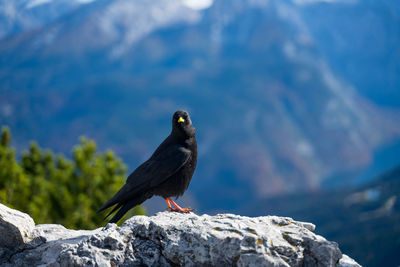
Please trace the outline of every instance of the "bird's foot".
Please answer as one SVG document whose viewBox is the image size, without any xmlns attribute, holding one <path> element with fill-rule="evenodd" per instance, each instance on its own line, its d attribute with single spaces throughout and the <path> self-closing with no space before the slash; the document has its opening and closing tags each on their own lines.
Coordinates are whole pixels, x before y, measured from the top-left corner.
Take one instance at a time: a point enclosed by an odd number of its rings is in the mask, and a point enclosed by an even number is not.
<svg viewBox="0 0 400 267">
<path fill-rule="evenodd" d="M 164 199 L 166 200 L 168 207 L 170 212 L 177 212 L 184 213 L 188 213 L 192 211 L 193 211 L 193 209 L 187 208 L 182 208 L 178 205 L 171 199 L 169 198 Z M 171 207 L 174 206 L 175 208 Z"/>
<path fill-rule="evenodd" d="M 169 211 L 172 212 L 188 213 L 193 211 L 193 209 L 187 208 L 169 208 Z"/>
</svg>

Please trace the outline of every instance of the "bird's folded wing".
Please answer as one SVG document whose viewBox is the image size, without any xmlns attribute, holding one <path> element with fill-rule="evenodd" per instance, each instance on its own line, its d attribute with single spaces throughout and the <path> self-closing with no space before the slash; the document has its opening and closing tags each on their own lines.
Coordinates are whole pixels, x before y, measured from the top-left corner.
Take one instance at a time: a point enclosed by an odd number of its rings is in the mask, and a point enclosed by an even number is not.
<svg viewBox="0 0 400 267">
<path fill-rule="evenodd" d="M 191 151 L 183 147 L 175 145 L 168 148 L 162 151 L 145 162 L 141 165 L 128 177 L 125 185 L 105 204 L 98 210 L 98 212 L 114 205 L 117 203 L 121 203 L 126 201 L 133 197 L 139 192 L 144 190 L 148 190 L 164 181 L 177 172 L 189 159 L 191 155 Z"/>
<path fill-rule="evenodd" d="M 168 148 L 154 156 L 140 166 L 128 177 L 127 181 L 133 188 L 140 187 L 140 185 L 149 183 L 150 187 L 156 186 L 164 181 L 169 177 L 176 173 L 189 159 L 191 155 L 191 151 L 183 147 L 175 145 Z"/>
</svg>

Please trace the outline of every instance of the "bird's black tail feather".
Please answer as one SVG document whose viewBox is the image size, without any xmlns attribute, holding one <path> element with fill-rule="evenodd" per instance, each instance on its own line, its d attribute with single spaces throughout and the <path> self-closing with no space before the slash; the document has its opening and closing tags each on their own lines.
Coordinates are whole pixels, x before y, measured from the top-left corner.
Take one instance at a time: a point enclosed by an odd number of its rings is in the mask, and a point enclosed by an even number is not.
<svg viewBox="0 0 400 267">
<path fill-rule="evenodd" d="M 103 220 L 105 220 L 113 213 L 120 208 L 123 204 L 119 203 L 115 206 L 114 207 L 106 216 L 105 216 Z"/>
<path fill-rule="evenodd" d="M 122 208 L 118 210 L 118 211 L 114 216 L 109 222 L 110 223 L 117 223 L 125 214 L 129 210 L 133 207 L 142 203 L 146 200 L 151 197 L 144 193 L 140 193 L 135 197 L 123 204 L 118 204 L 107 216 L 107 217 L 121 206 L 122 206 Z"/>
</svg>

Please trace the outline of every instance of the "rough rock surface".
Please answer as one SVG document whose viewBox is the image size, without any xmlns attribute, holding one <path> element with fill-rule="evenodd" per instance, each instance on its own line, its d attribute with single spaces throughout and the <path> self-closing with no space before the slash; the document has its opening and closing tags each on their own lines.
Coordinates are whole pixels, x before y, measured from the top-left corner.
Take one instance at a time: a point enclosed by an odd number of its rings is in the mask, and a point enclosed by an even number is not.
<svg viewBox="0 0 400 267">
<path fill-rule="evenodd" d="M 312 223 L 297 222 L 290 218 L 270 216 L 252 218 L 229 214 L 221 214 L 215 216 L 161 212 L 154 216 L 135 216 L 128 220 L 120 227 L 114 224 L 109 224 L 105 227 L 90 231 L 67 229 L 60 225 L 40 225 L 34 226 L 33 221 L 29 216 L 0 205 L 0 234 L 1 238 L 0 249 L 0 266 L 130 266 L 233 266 L 337 266 L 348 267 L 359 266 L 355 261 L 340 252 L 337 244 L 313 233 L 315 227 Z"/>
<path fill-rule="evenodd" d="M 28 215 L 17 210 L 11 209 L 4 205 L 0 204 L 0 241 L 1 247 L 14 247 L 28 242 L 30 233 L 34 230 L 35 224 L 32 218 Z"/>
</svg>

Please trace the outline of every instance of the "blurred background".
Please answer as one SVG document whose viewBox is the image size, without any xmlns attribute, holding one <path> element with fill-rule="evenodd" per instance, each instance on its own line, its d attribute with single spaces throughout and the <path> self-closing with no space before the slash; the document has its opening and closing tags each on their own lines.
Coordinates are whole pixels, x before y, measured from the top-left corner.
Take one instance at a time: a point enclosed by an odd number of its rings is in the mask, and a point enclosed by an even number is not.
<svg viewBox="0 0 400 267">
<path fill-rule="evenodd" d="M 342 251 L 366 266 L 398 266 L 400 246 L 400 16 L 400 2 L 388 0 L 75 0 L 15 0 L 0 2 L 0 125 L 7 125 L 12 133 L 11 145 L 15 150 L 17 160 L 33 139 L 55 153 L 70 154 L 78 167 L 81 150 L 90 149 L 87 140 L 81 142 L 81 147 L 74 146 L 82 135 L 95 140 L 99 151 L 110 149 L 126 164 L 126 175 L 149 157 L 170 131 L 172 113 L 179 108 L 188 110 L 196 127 L 199 152 L 198 166 L 188 191 L 178 202 L 184 206 L 190 206 L 200 213 L 228 212 L 251 216 L 280 215 L 315 223 L 319 234 L 338 242 Z M 144 203 L 148 215 L 166 209 L 165 200 L 155 198 Z M 121 181 L 109 190 L 116 191 Z"/>
</svg>

